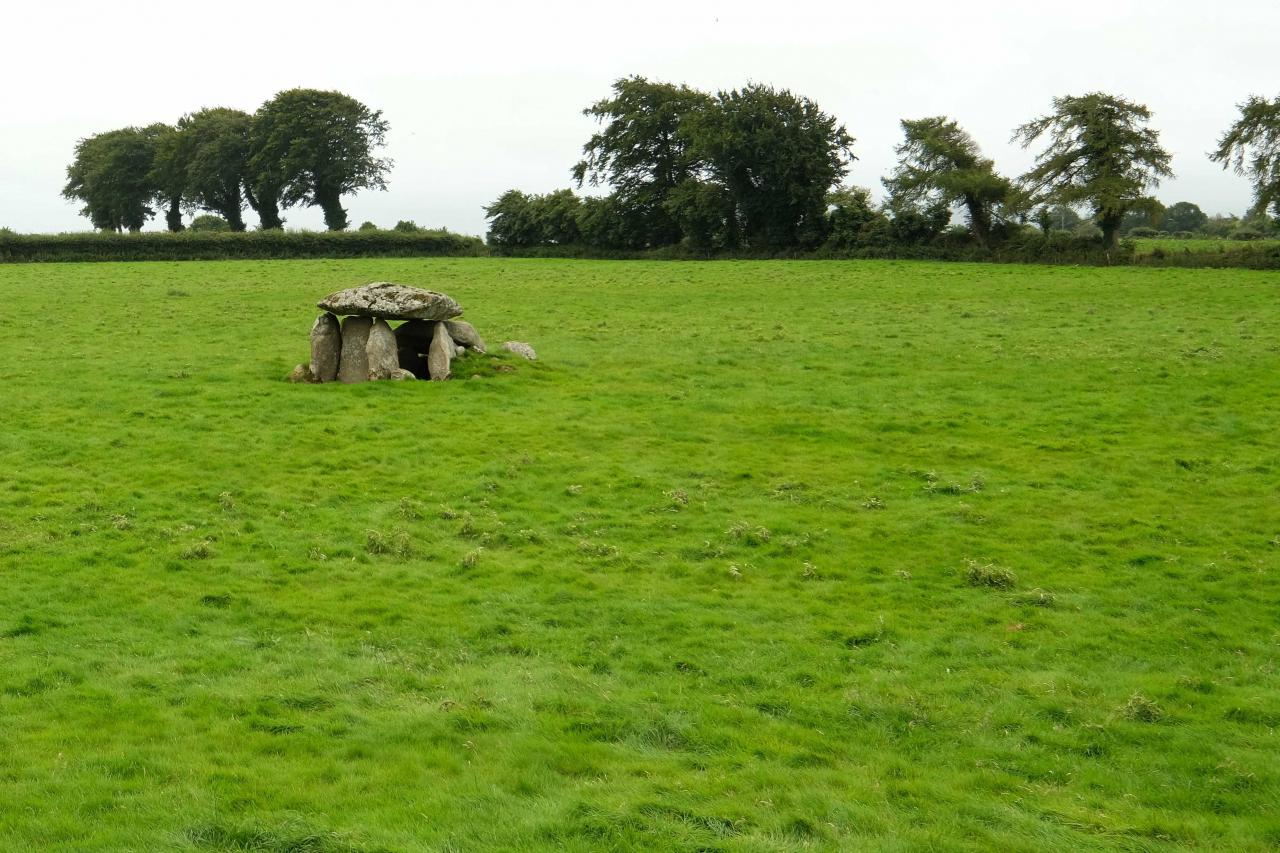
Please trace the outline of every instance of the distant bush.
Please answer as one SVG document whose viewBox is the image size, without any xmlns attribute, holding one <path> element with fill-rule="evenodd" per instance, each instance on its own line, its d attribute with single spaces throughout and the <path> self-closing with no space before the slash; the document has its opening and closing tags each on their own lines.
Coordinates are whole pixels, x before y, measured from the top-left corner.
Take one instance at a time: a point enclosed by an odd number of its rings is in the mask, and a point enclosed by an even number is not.
<svg viewBox="0 0 1280 853">
<path fill-rule="evenodd" d="M 96 232 L 49 235 L 0 235 L 0 262 L 194 260 L 384 257 L 401 257 L 487 254 L 480 238 L 456 234 L 445 230 L 423 230 L 411 234 L 383 231 L 323 232 L 271 230 L 239 233 L 188 230 L 180 233 L 150 232 L 131 234 Z"/>
<path fill-rule="evenodd" d="M 1158 236 L 1160 232 L 1153 228 L 1144 226 L 1141 226 L 1130 229 L 1128 233 L 1129 237 L 1137 239 L 1148 238 L 1152 238 Z"/>
<path fill-rule="evenodd" d="M 401 233 L 419 233 L 425 230 L 411 220 L 400 220 L 393 226 L 392 230 Z"/>
<path fill-rule="evenodd" d="M 1252 241 L 1262 239 L 1265 235 L 1258 229 L 1248 226 L 1240 226 L 1231 233 L 1230 238 L 1239 241 Z"/>
<path fill-rule="evenodd" d="M 1182 240 L 1193 239 L 1197 236 L 1194 232 L 1188 231 L 1176 231 L 1171 236 L 1175 239 Z"/>
<path fill-rule="evenodd" d="M 378 226 L 370 221 L 365 221 L 359 226 L 358 231 L 374 231 L 378 230 Z"/>
<path fill-rule="evenodd" d="M 196 217 L 189 227 L 191 231 L 198 232 L 228 232 L 231 230 L 228 221 L 220 216 L 212 214 L 205 214 Z"/>
</svg>

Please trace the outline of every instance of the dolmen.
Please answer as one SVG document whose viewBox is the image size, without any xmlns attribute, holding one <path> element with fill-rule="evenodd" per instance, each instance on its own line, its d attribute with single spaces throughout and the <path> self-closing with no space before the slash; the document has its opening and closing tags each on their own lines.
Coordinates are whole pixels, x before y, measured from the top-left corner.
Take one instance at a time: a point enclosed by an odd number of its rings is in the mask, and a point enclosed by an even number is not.
<svg viewBox="0 0 1280 853">
<path fill-rule="evenodd" d="M 376 282 L 333 293 L 316 304 L 325 312 L 317 318 L 310 333 L 310 363 L 298 365 L 288 377 L 290 381 L 320 383 L 328 382 L 357 383 L 366 381 L 424 379 L 443 381 L 450 377 L 452 360 L 470 352 L 484 354 L 487 345 L 472 325 L 459 319 L 463 309 L 454 299 L 443 293 L 391 282 Z M 402 321 L 394 329 L 388 321 Z"/>
</svg>

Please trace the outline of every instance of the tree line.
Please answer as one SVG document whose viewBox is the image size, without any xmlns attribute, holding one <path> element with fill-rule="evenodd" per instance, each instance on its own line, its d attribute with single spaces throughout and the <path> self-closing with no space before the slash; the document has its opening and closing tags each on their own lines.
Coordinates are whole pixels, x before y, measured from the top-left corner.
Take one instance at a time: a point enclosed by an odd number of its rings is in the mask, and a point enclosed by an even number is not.
<svg viewBox="0 0 1280 853">
<path fill-rule="evenodd" d="M 599 124 L 571 172 L 575 186 L 607 187 L 608 194 L 583 196 L 568 188 L 538 196 L 511 189 L 485 208 L 491 245 L 513 248 L 562 245 L 634 250 L 684 245 L 697 250 L 833 250 L 918 245 L 957 237 L 984 250 L 1035 232 L 1076 229 L 1110 250 L 1121 234 L 1139 229 L 1184 233 L 1207 229 L 1210 219 L 1190 201 L 1164 208 L 1151 194 L 1163 180 L 1173 177 L 1170 153 L 1161 146 L 1147 106 L 1101 92 L 1053 98 L 1051 111 L 1014 129 L 1012 140 L 1037 152 L 1033 167 L 1020 177 L 1004 177 L 957 121 L 944 115 L 902 121 L 903 141 L 896 147 L 897 165 L 883 180 L 887 199 L 877 206 L 868 189 L 842 184 L 853 157 L 854 140 L 843 125 L 808 98 L 758 83 L 714 94 L 634 76 L 614 82 L 611 94 L 583 110 Z M 1255 203 L 1245 220 L 1266 231 L 1280 216 L 1280 101 L 1251 97 L 1209 157 L 1252 181 Z M 965 224 L 949 228 L 956 211 Z M 1083 223 L 1077 209 L 1089 211 Z"/>
<path fill-rule="evenodd" d="M 257 213 L 261 230 L 283 229 L 282 209 L 300 205 L 321 207 L 328 230 L 343 230 L 348 224 L 341 197 L 360 189 L 384 189 L 391 161 L 375 155 L 384 145 L 388 124 L 381 114 L 344 93 L 309 89 L 281 91 L 252 114 L 226 107 L 207 108 L 183 116 L 173 125 L 161 123 L 108 131 L 78 141 L 62 195 L 83 203 L 82 213 L 100 230 L 137 232 L 158 210 L 163 212 L 169 232 L 184 230 L 183 215 L 203 211 L 221 218 L 232 231 L 245 231 L 245 206 Z"/>
</svg>

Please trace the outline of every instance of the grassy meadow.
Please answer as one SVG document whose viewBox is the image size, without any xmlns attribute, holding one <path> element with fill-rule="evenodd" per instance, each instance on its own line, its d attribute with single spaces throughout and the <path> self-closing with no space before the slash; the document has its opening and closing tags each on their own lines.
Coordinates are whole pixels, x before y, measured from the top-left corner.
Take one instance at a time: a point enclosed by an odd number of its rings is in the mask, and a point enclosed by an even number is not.
<svg viewBox="0 0 1280 853">
<path fill-rule="evenodd" d="M 610 262 L 465 258 L 0 266 L 0 393 L 0 851 L 853 850 L 1275 850 L 1280 835 L 1280 275 L 1245 271 L 865 262 Z M 314 300 L 338 289 L 383 278 L 449 292 L 490 342 L 529 340 L 540 361 L 494 356 L 457 361 L 455 382 L 298 386 L 281 380 L 306 354 Z"/>
<path fill-rule="evenodd" d="M 1134 240 L 1136 257 L 1150 256 L 1158 250 L 1167 255 L 1178 253 L 1207 253 L 1230 254 L 1245 251 L 1256 251 L 1260 249 L 1280 247 L 1280 240 L 1266 239 L 1247 241 L 1203 237 L 1183 239 L 1181 238 L 1140 238 Z"/>
</svg>

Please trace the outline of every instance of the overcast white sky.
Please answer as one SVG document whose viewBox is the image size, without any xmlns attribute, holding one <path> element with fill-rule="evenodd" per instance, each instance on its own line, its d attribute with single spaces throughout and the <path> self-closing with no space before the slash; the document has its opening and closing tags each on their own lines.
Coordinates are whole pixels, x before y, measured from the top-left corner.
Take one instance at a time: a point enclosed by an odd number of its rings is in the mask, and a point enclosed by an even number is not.
<svg viewBox="0 0 1280 853">
<path fill-rule="evenodd" d="M 60 193 L 76 139 L 107 129 L 176 119 L 202 107 L 227 106 L 250 111 L 279 90 L 300 86 L 341 90 L 382 111 L 391 126 L 386 154 L 396 161 L 387 192 L 364 192 L 346 199 L 352 225 L 367 219 L 388 227 L 400 218 L 479 235 L 485 228 L 482 207 L 510 187 L 540 193 L 564 186 L 593 125 L 580 110 L 608 93 L 611 81 L 633 73 L 713 91 L 757 80 L 809 96 L 842 121 L 857 141 L 849 182 L 880 190 L 879 178 L 892 168 L 900 118 L 947 114 L 961 121 L 1005 174 L 1023 172 L 1033 156 L 1008 143 L 1013 127 L 1049 110 L 1051 96 L 1105 90 L 1149 105 L 1178 175 L 1156 193 L 1164 201 L 1194 200 L 1208 212 L 1243 212 L 1250 200 L 1249 185 L 1204 157 L 1249 94 L 1280 95 L 1280 4 L 1277 0 L 1004 2 L 727 2 L 448 2 L 222 0 L 214 3 L 26 1 L 6 3 L 0 21 L 0 223 L 20 231 L 84 230 L 89 224 Z M 284 213 L 289 227 L 322 228 L 319 209 L 292 209 Z"/>
</svg>

